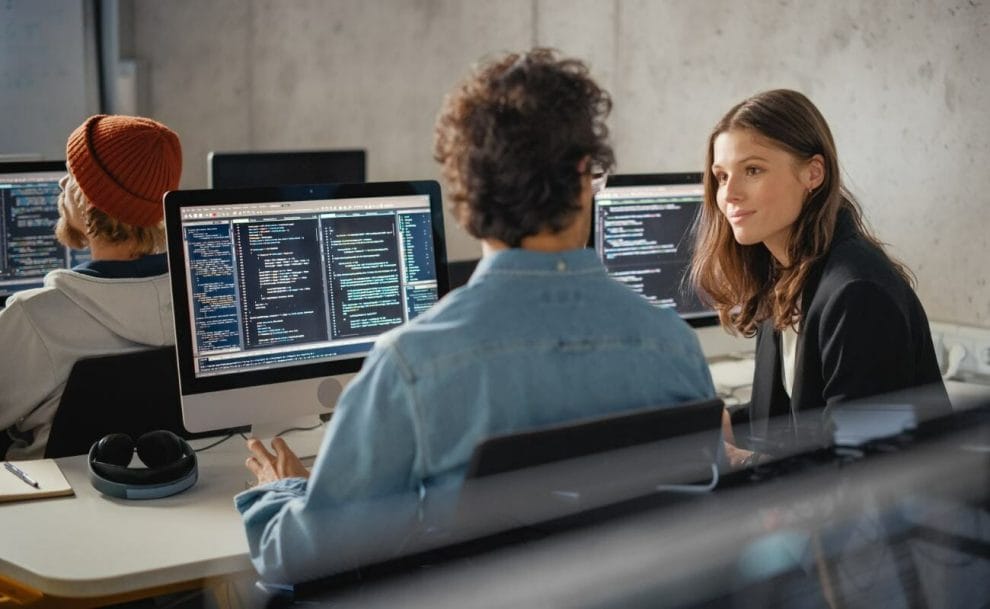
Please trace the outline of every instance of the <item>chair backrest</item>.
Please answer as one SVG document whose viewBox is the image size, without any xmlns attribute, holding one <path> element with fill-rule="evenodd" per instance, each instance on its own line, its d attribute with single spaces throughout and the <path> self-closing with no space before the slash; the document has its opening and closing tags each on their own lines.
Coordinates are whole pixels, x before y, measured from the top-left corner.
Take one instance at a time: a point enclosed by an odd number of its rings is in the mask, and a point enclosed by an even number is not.
<svg viewBox="0 0 990 609">
<path fill-rule="evenodd" d="M 79 359 L 73 366 L 56 413 L 44 456 L 51 458 L 86 454 L 93 442 L 110 433 L 124 433 L 136 438 L 147 431 L 165 429 L 184 437 L 190 437 L 182 425 L 175 347 L 166 347 L 148 350 Z"/>
<path fill-rule="evenodd" d="M 458 525 L 475 531 L 489 529 L 492 522 L 529 524 L 628 500 L 665 489 L 684 488 L 692 484 L 711 484 L 719 453 L 723 403 L 719 398 L 670 406 L 631 411 L 489 438 L 477 444 L 469 463 L 458 506 Z"/>
<path fill-rule="evenodd" d="M 452 290 L 467 284 L 479 261 L 478 259 L 460 261 L 448 261 L 448 266 L 449 288 Z"/>
<path fill-rule="evenodd" d="M 664 407 L 657 407 L 619 413 L 526 431 L 487 438 L 476 446 L 468 466 L 466 478 L 477 478 L 584 456 L 696 434 L 716 431 L 720 428 L 723 404 L 719 398 Z"/>
</svg>

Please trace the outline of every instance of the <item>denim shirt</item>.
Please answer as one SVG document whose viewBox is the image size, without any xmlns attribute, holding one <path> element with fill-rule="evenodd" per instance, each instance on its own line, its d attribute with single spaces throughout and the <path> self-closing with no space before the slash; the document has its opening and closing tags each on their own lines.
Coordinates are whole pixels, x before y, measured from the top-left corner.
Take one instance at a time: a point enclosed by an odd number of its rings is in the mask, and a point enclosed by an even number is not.
<svg viewBox="0 0 990 609">
<path fill-rule="evenodd" d="M 512 249 L 484 257 L 467 285 L 450 293 L 414 321 L 381 337 L 359 373 L 342 395 L 308 480 L 287 478 L 239 494 L 234 501 L 244 520 L 252 559 L 263 579 L 275 582 L 299 582 L 400 552 L 412 525 L 423 522 L 426 506 L 437 506 L 437 513 L 444 514 L 462 481 L 473 448 L 485 437 L 619 411 L 714 397 L 709 370 L 694 332 L 671 310 L 657 308 L 608 276 L 593 250 L 575 250 L 552 254 Z"/>
</svg>

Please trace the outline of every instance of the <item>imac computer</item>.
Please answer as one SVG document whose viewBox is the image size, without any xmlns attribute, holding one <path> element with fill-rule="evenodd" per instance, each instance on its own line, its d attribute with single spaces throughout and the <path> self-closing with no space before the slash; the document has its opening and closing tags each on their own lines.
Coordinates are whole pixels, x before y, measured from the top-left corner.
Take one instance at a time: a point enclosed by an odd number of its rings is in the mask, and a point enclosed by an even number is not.
<svg viewBox="0 0 990 609">
<path fill-rule="evenodd" d="M 44 277 L 50 270 L 70 268 L 89 259 L 88 251 L 78 251 L 67 248 L 58 242 L 53 232 L 59 217 L 58 207 L 59 181 L 66 173 L 65 161 L 40 161 L 36 162 L 0 162 L 0 309 L 9 296 L 18 291 L 42 286 Z"/>
<path fill-rule="evenodd" d="M 697 327 L 717 324 L 718 320 L 714 311 L 702 303 L 695 292 L 684 281 L 690 264 L 693 241 L 692 228 L 701 207 L 704 192 L 701 173 L 671 173 L 667 174 L 637 174 L 609 176 L 606 187 L 595 196 L 593 206 L 593 246 L 612 277 L 626 285 L 658 307 L 671 307 L 691 325 Z"/>
<path fill-rule="evenodd" d="M 187 431 L 200 432 L 250 425 L 268 427 L 333 408 L 343 380 L 357 372 L 378 336 L 424 312 L 448 290 L 442 206 L 439 186 L 434 180 L 359 184 L 336 184 L 250 189 L 174 191 L 165 196 L 165 218 L 172 289 L 183 420 Z"/>
<path fill-rule="evenodd" d="M 220 152 L 210 152 L 208 157 L 209 188 L 244 188 L 329 183 L 357 183 L 366 181 L 366 151 L 359 149 L 347 150 Z"/>
</svg>

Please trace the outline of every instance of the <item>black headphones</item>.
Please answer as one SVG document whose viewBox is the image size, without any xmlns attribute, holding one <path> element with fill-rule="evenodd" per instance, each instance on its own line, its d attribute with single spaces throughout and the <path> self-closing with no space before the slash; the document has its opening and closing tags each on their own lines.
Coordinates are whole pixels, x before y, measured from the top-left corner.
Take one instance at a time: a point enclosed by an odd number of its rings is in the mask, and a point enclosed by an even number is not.
<svg viewBox="0 0 990 609">
<path fill-rule="evenodd" d="M 195 453 L 186 441 L 168 430 L 157 430 L 148 432 L 139 437 L 136 443 L 127 434 L 117 433 L 105 436 L 91 446 L 88 459 L 90 480 L 95 489 L 106 495 L 126 499 L 151 499 L 169 496 L 183 491 L 195 484 L 198 478 L 197 458 Z M 135 451 L 147 468 L 128 468 Z"/>
</svg>

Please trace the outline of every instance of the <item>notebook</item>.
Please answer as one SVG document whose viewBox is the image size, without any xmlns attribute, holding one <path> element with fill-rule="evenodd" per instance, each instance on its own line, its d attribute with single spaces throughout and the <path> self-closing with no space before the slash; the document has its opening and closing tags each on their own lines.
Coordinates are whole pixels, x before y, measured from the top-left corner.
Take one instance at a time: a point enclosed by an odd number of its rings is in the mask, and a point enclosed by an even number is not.
<svg viewBox="0 0 990 609">
<path fill-rule="evenodd" d="M 36 488 L 6 468 L 6 461 L 0 467 L 0 503 L 14 501 L 73 495 L 74 491 L 61 471 L 56 461 L 49 459 L 9 462 L 38 484 Z"/>
</svg>

